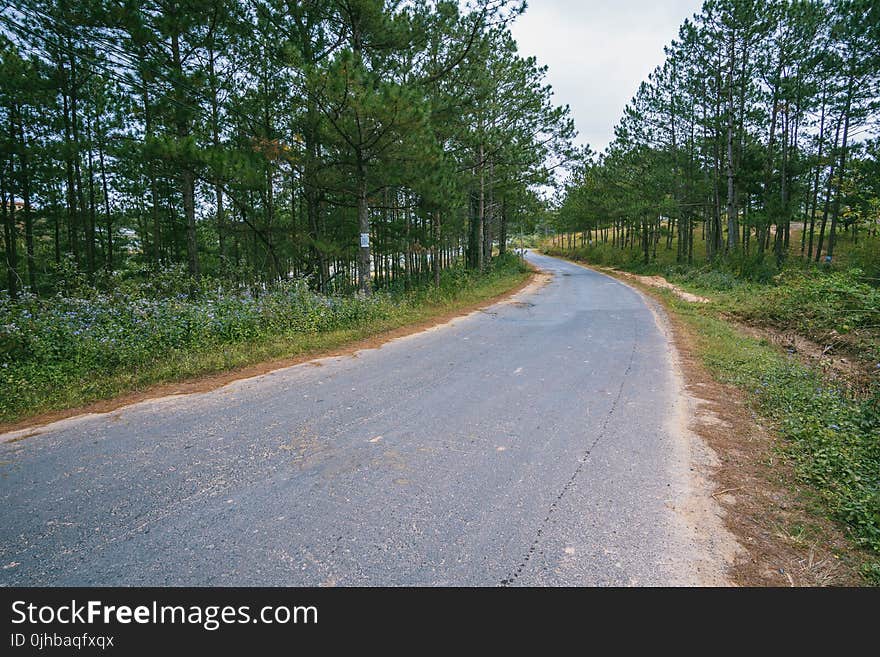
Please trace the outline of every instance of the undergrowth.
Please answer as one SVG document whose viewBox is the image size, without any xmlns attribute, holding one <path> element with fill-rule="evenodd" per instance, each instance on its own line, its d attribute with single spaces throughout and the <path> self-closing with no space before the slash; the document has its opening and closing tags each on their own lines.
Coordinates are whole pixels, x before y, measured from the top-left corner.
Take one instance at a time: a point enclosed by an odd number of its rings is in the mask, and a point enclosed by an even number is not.
<svg viewBox="0 0 880 657">
<path fill-rule="evenodd" d="M 204 287 L 193 295 L 185 284 L 121 287 L 109 292 L 41 298 L 0 299 L 0 422 L 10 422 L 47 410 L 69 407 L 143 388 L 149 385 L 337 346 L 387 329 L 422 320 L 433 314 L 499 294 L 527 276 L 519 260 L 511 255 L 494 261 L 491 269 L 482 275 L 459 267 L 443 271 L 439 288 L 426 283 L 408 291 L 380 291 L 371 296 L 324 296 L 311 291 L 302 279 L 281 283 L 258 292 Z"/>
</svg>

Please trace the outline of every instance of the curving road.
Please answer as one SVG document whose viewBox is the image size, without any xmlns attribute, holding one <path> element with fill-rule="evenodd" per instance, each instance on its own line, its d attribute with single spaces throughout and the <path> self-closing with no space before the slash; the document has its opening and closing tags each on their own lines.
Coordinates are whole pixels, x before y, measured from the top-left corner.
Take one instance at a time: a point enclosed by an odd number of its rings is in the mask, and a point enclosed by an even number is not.
<svg viewBox="0 0 880 657">
<path fill-rule="evenodd" d="M 530 260 L 553 276 L 548 284 L 440 327 L 349 356 L 326 359 L 242 381 L 208 393 L 148 401 L 107 414 L 62 421 L 29 438 L 0 444 L 0 585 L 638 585 L 723 583 L 723 562 L 711 546 L 711 530 L 688 507 L 696 491 L 692 475 L 692 439 L 678 428 L 679 391 L 667 340 L 641 296 L 613 279 L 556 259 L 530 254 Z"/>
</svg>

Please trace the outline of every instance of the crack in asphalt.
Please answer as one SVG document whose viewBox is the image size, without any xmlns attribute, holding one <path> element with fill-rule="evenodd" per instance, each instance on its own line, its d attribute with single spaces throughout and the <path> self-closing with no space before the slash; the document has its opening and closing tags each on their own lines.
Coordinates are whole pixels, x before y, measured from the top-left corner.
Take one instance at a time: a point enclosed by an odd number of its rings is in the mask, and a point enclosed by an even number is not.
<svg viewBox="0 0 880 657">
<path fill-rule="evenodd" d="M 623 374 L 617 394 L 601 426 L 597 436 L 579 458 L 577 466 L 572 475 L 551 504 L 545 517 L 537 530 L 535 539 L 519 564 L 505 579 L 500 580 L 500 585 L 505 588 L 514 584 L 528 564 L 531 558 L 538 549 L 552 515 L 557 509 L 559 504 L 568 492 L 583 469 L 586 462 L 592 452 L 604 436 L 610 420 L 613 415 L 622 396 L 623 389 L 633 365 L 637 342 L 638 326 L 634 324 L 632 348 L 628 364 Z"/>
</svg>

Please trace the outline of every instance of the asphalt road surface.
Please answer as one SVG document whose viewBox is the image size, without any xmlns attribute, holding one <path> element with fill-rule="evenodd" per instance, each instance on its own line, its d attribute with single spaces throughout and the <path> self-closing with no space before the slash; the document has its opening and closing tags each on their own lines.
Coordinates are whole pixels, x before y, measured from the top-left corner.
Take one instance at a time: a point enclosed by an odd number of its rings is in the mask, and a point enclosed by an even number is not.
<svg viewBox="0 0 880 657">
<path fill-rule="evenodd" d="M 22 441 L 0 435 L 0 585 L 640 585 L 718 583 L 722 565 L 704 547 L 706 529 L 682 508 L 693 493 L 687 439 L 676 427 L 673 410 L 679 391 L 666 339 L 641 295 L 612 279 L 559 260 L 530 254 L 530 260 L 553 275 L 548 284 L 450 323 L 358 353 L 301 365 L 235 383 L 211 392 L 153 400 L 113 411 L 59 422 Z"/>
</svg>

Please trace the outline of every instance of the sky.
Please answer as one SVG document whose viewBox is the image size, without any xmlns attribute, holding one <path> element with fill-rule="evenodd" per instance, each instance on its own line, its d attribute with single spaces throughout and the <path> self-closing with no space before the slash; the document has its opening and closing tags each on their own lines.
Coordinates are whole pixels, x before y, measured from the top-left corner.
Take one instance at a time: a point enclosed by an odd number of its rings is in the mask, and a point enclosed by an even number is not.
<svg viewBox="0 0 880 657">
<path fill-rule="evenodd" d="M 703 0 L 529 0 L 528 9 L 514 24 L 511 30 L 523 55 L 537 57 L 538 63 L 549 67 L 547 79 L 554 89 L 555 104 L 570 106 L 579 134 L 577 140 L 579 144 L 590 144 L 594 151 L 602 151 L 613 138 L 613 129 L 639 85 L 664 58 L 663 48 L 676 38 L 680 24 L 700 9 Z"/>
</svg>

